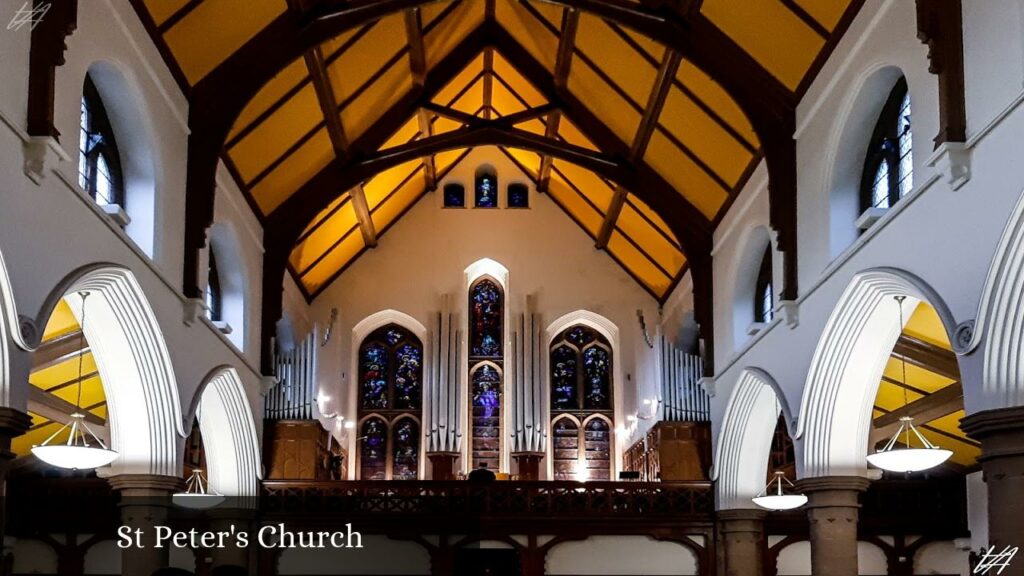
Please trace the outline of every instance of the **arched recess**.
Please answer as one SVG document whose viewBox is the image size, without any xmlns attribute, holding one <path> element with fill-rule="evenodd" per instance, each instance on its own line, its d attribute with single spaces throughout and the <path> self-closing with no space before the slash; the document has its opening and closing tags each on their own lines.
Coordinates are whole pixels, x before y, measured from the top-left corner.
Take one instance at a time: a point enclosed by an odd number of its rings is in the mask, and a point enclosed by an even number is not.
<svg viewBox="0 0 1024 576">
<path fill-rule="evenodd" d="M 802 439 L 801 477 L 845 475 L 864 475 L 874 401 L 886 362 L 903 328 L 893 310 L 893 296 L 904 295 L 904 319 L 908 317 L 920 301 L 927 301 L 935 309 L 952 343 L 956 324 L 948 307 L 935 290 L 918 277 L 901 269 L 881 267 L 866 270 L 856 274 L 837 303 L 818 342 L 804 388 L 797 431 L 793 438 Z"/>
<path fill-rule="evenodd" d="M 612 375 L 613 420 L 620 423 L 625 421 L 625 397 L 623 363 L 621 357 L 621 342 L 620 331 L 616 324 L 602 315 L 582 309 L 565 314 L 549 324 L 545 331 L 545 351 L 549 350 L 557 337 L 569 327 L 580 324 L 590 327 L 599 333 L 612 345 Z M 622 454 L 627 439 L 620 434 L 614 434 L 612 466 L 612 478 L 617 477 L 617 473 L 622 469 Z M 551 422 L 550 398 L 551 380 L 550 371 L 547 367 L 547 352 L 545 352 L 544 383 L 543 389 L 545 393 L 544 406 L 544 422 Z M 553 465 L 552 458 L 548 458 L 548 477 L 553 478 Z M 634 408 L 638 408 L 635 390 L 632 402 Z"/>
<path fill-rule="evenodd" d="M 732 321 L 733 343 L 736 349 L 741 348 L 749 339 L 748 329 L 755 321 L 755 292 L 760 266 L 766 250 L 774 248 L 768 228 L 764 226 L 758 226 L 749 230 L 740 255 L 735 264 L 734 280 L 733 284 L 734 288 L 732 306 Z M 772 262 L 780 259 L 773 257 Z"/>
<path fill-rule="evenodd" d="M 973 352 L 981 342 L 985 342 L 982 365 L 981 399 L 976 409 L 991 409 L 1024 405 L 1024 311 L 1024 193 L 1017 202 L 1004 229 L 986 277 L 976 321 L 963 324 L 957 331 L 957 337 L 950 339 L 955 347 L 959 346 L 964 354 Z"/>
<path fill-rule="evenodd" d="M 244 386 L 236 370 L 229 366 L 222 366 L 213 370 L 201 386 L 194 402 L 194 417 L 198 419 L 208 468 L 207 473 L 210 489 L 226 496 L 239 497 L 252 497 L 258 495 L 262 468 L 259 444 L 254 418 L 246 395 Z"/>
<path fill-rule="evenodd" d="M 245 349 L 245 341 L 247 312 L 246 301 L 246 288 L 249 284 L 242 260 L 242 254 L 236 233 L 230 224 L 218 222 L 211 226 L 209 233 L 209 248 L 217 264 L 217 271 L 220 284 L 221 310 L 221 319 L 231 327 L 231 331 L 226 337 L 240 350 Z"/>
<path fill-rule="evenodd" d="M 112 264 L 94 264 L 79 269 L 68 275 L 48 297 L 41 311 L 37 325 L 43 326 L 62 297 L 88 290 L 88 321 L 84 331 L 95 358 L 107 401 L 112 448 L 120 454 L 111 467 L 111 474 L 144 474 L 180 476 L 182 464 L 178 456 L 178 438 L 185 438 L 178 390 L 173 367 L 163 335 L 153 311 L 134 274 L 128 269 Z M 81 322 L 82 311 L 81 298 L 66 299 L 77 321 Z"/>
<path fill-rule="evenodd" d="M 154 159 L 154 137 L 149 114 L 144 110 L 141 92 L 117 64 L 106 61 L 97 61 L 90 65 L 87 74 L 96 87 L 105 108 L 117 141 L 124 182 L 124 208 L 130 219 L 125 231 L 140 248 L 152 259 L 155 255 L 156 245 L 157 179 L 157 165 Z"/>
<path fill-rule="evenodd" d="M 712 478 L 716 483 L 716 502 L 718 509 L 748 509 L 754 506 L 751 500 L 764 488 L 774 430 L 781 412 L 789 429 L 793 419 L 789 407 L 776 381 L 764 369 L 749 367 L 742 371 L 731 393 L 717 441 Z"/>
<path fill-rule="evenodd" d="M 838 256 L 859 237 L 860 232 L 855 223 L 861 213 L 861 201 L 860 188 L 866 157 L 874 128 L 885 104 L 894 86 L 904 74 L 898 67 L 885 63 L 879 63 L 867 68 L 858 79 L 842 104 L 830 134 L 830 138 L 826 148 L 826 175 L 824 182 L 829 183 L 828 212 L 829 261 Z"/>
</svg>

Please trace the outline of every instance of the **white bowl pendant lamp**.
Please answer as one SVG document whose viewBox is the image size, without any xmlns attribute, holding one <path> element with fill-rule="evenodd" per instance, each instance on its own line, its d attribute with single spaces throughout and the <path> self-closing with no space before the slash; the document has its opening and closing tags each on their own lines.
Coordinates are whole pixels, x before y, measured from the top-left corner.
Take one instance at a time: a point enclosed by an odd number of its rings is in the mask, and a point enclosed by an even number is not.
<svg viewBox="0 0 1024 576">
<path fill-rule="evenodd" d="M 785 477 L 785 473 L 781 471 L 775 471 L 774 477 L 758 495 L 752 501 L 759 507 L 775 511 L 791 510 L 802 506 L 808 502 L 808 496 L 793 492 L 794 485 Z"/>
<path fill-rule="evenodd" d="M 225 501 L 226 497 L 214 491 L 209 491 L 207 483 L 203 475 L 202 469 L 193 469 L 191 476 L 187 479 L 185 491 L 173 494 L 172 498 L 172 502 L 179 507 L 202 510 L 214 507 Z"/>
<path fill-rule="evenodd" d="M 903 415 L 900 419 L 900 425 L 896 432 L 880 450 L 867 456 L 867 461 L 874 466 L 887 471 L 904 473 L 921 471 L 933 468 L 943 463 L 951 457 L 952 451 L 937 447 L 921 434 L 913 424 L 913 417 Z M 902 377 L 901 384 L 904 396 L 904 409 L 909 404 L 906 385 L 906 358 L 901 354 Z M 900 331 L 903 327 L 903 314 L 902 306 L 905 296 L 895 296 L 899 311 Z M 902 438 L 902 445 L 896 445 Z M 921 446 L 915 447 L 915 443 Z"/>
<path fill-rule="evenodd" d="M 86 415 L 81 407 L 83 372 L 83 363 L 85 352 L 86 300 L 90 292 L 83 291 L 78 293 L 82 300 L 82 315 L 78 369 L 76 411 L 70 415 L 70 420 L 41 444 L 32 447 L 31 452 L 42 461 L 59 468 L 84 470 L 97 468 L 109 464 L 118 457 L 118 453 L 108 448 L 105 444 L 85 422 Z M 53 441 L 67 429 L 70 429 L 66 442 L 57 443 Z"/>
</svg>

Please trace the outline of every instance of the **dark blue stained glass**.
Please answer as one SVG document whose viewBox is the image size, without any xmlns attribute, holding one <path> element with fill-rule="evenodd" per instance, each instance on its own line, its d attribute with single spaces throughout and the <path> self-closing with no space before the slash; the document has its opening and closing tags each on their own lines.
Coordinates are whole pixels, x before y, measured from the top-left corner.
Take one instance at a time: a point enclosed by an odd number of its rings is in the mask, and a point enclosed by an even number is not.
<svg viewBox="0 0 1024 576">
<path fill-rule="evenodd" d="M 397 362 L 394 389 L 394 403 L 396 409 L 419 409 L 421 399 L 422 349 L 412 344 L 403 344 L 396 351 L 395 355 Z"/>
<path fill-rule="evenodd" d="M 499 287 L 492 281 L 485 279 L 476 284 L 471 291 L 470 300 L 471 326 L 471 356 L 480 357 L 496 358 L 502 356 L 502 334 L 501 336 L 503 298 Z"/>
<path fill-rule="evenodd" d="M 495 175 L 490 173 L 482 173 L 476 177 L 475 196 L 475 206 L 478 208 L 496 208 L 498 204 L 497 179 Z"/>
<path fill-rule="evenodd" d="M 360 362 L 362 397 L 362 408 L 367 409 L 384 409 L 388 407 L 388 351 L 382 344 L 372 343 L 363 349 Z"/>
<path fill-rule="evenodd" d="M 529 208 L 529 199 L 528 188 L 525 184 L 515 183 L 509 185 L 507 189 L 508 196 L 507 203 L 509 208 Z"/>
<path fill-rule="evenodd" d="M 384 421 L 378 418 L 370 418 L 363 423 L 360 433 L 360 478 L 364 480 L 384 480 L 386 476 L 387 446 L 387 427 Z"/>
<path fill-rule="evenodd" d="M 415 480 L 418 475 L 419 433 L 419 425 L 411 418 L 404 418 L 393 427 L 393 463 L 392 478 L 396 480 Z"/>
<path fill-rule="evenodd" d="M 444 206 L 450 208 L 465 208 L 465 190 L 463 185 L 453 183 L 445 185 L 443 190 L 444 198 Z"/>
<path fill-rule="evenodd" d="M 551 382 L 552 388 L 551 395 L 552 409 L 561 410 L 578 409 L 577 380 L 577 351 L 569 346 L 563 344 L 554 350 L 551 355 Z"/>
<path fill-rule="evenodd" d="M 403 331 L 397 328 L 389 328 L 386 332 L 386 339 L 389 344 L 393 346 L 399 342 L 404 336 Z"/>
<path fill-rule="evenodd" d="M 473 414 L 475 419 L 483 418 L 488 419 L 498 417 L 501 400 L 501 377 L 497 370 L 488 364 L 475 371 L 473 375 L 473 403 L 474 409 Z"/>
<path fill-rule="evenodd" d="M 595 345 L 585 350 L 583 354 L 584 372 L 584 405 L 586 409 L 610 409 L 609 401 L 610 367 L 609 352 L 603 348 Z"/>
<path fill-rule="evenodd" d="M 566 339 L 581 349 L 587 344 L 593 341 L 595 338 L 593 331 L 583 326 L 575 326 L 569 330 Z"/>
</svg>

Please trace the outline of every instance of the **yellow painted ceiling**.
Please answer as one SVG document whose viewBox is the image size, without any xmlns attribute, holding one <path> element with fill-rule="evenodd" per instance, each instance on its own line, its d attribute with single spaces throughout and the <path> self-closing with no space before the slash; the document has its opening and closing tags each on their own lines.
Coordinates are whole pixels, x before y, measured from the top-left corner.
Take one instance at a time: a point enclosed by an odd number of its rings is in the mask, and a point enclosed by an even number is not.
<svg viewBox="0 0 1024 576">
<path fill-rule="evenodd" d="M 336 113 L 347 143 L 359 139 L 390 106 L 414 90 L 410 47 L 403 13 L 394 13 L 357 29 L 352 29 L 317 47 L 333 103 L 317 92 L 313 77 L 320 66 L 307 55 L 281 70 L 249 103 L 237 119 L 225 145 L 225 159 L 239 183 L 263 216 L 269 215 L 337 156 L 328 116 Z M 724 89 L 685 59 L 680 65 L 649 141 L 639 157 L 709 220 L 716 221 L 760 158 L 760 144 L 747 118 Z M 568 91 L 627 147 L 634 143 L 666 48 L 645 36 L 584 12 L 580 16 L 566 84 Z M 840 21 L 852 12 L 850 0 L 704 0 L 701 13 L 796 94 L 816 71 L 815 62 L 841 31 Z M 300 0 L 142 0 L 141 16 L 152 23 L 154 38 L 186 84 L 193 86 L 276 18 Z M 609 254 L 655 297 L 664 298 L 686 266 L 678 242 L 659 218 L 630 193 L 606 247 Z M 546 99 L 503 54 L 495 52 L 478 58 L 434 97 L 433 102 L 475 116 L 497 118 L 546 104 Z M 338 200 L 314 220 L 293 251 L 290 268 L 308 295 L 315 295 L 366 249 L 347 190 L 338 190 Z M 554 70 L 566 8 L 537 0 L 494 0 L 494 20 L 551 74 Z M 550 195 L 574 221 L 596 239 L 615 190 L 599 176 L 565 162 L 553 162 Z M 487 19 L 486 0 L 428 2 L 421 7 L 419 20 L 428 71 Z M 379 236 L 425 193 L 423 163 L 411 161 L 362 183 Z M 558 140 L 595 150 L 594 144 L 567 118 L 562 117 L 557 130 Z M 540 173 L 541 156 L 523 150 L 502 150 L 535 179 Z M 416 118 L 411 118 L 384 148 L 423 138 Z M 450 151 L 434 157 L 439 178 L 465 155 L 465 151 Z M 460 128 L 461 122 L 435 115 L 430 123 L 434 136 Z M 522 123 L 517 128 L 543 136 L 551 115 Z"/>
<path fill-rule="evenodd" d="M 34 368 L 29 377 L 30 384 L 67 402 L 72 406 L 78 402 L 78 386 L 74 383 L 78 380 L 79 368 L 79 355 L 72 355 L 54 366 Z M 91 352 L 87 352 L 81 356 L 82 375 L 80 407 L 104 421 L 107 417 L 106 401 L 101 378 L 98 374 L 95 360 Z M 12 451 L 19 456 L 28 455 L 32 446 L 42 443 L 63 425 L 30 410 L 32 425 L 28 432 L 12 441 Z M 47 344 L 58 338 L 76 334 L 80 329 L 79 324 L 65 300 L 61 300 L 52 314 L 45 328 L 41 348 L 45 348 Z M 66 433 L 62 433 L 56 440 L 66 440 Z"/>
<path fill-rule="evenodd" d="M 887 364 L 875 400 L 874 418 L 899 409 L 907 402 L 913 402 L 938 391 L 957 382 L 930 370 L 907 363 L 905 381 L 902 374 L 902 362 L 896 357 L 891 357 Z M 961 403 L 961 409 L 946 416 L 925 422 L 915 420 L 914 423 L 928 440 L 939 446 L 953 451 L 952 462 L 967 467 L 975 466 L 980 452 L 978 444 L 968 438 L 959 428 L 959 420 L 965 416 Z M 905 324 L 903 335 L 922 340 L 946 350 L 952 350 L 940 319 L 934 308 L 922 301 Z M 901 386 L 899 382 L 905 382 L 908 386 Z"/>
</svg>

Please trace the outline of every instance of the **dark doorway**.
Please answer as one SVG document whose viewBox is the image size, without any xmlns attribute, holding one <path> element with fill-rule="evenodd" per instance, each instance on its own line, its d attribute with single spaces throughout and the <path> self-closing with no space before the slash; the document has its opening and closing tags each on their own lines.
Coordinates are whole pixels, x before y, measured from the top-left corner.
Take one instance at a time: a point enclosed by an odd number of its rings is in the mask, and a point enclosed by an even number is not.
<svg viewBox="0 0 1024 576">
<path fill-rule="evenodd" d="M 465 548 L 456 550 L 454 576 L 521 576 L 521 571 L 519 554 L 516 550 L 508 549 L 494 549 Z"/>
</svg>

